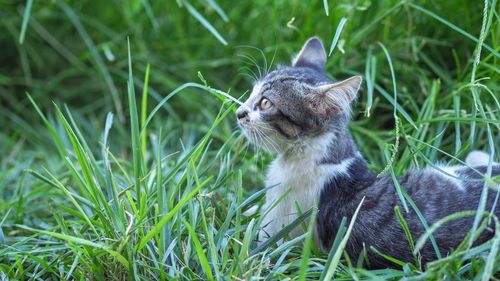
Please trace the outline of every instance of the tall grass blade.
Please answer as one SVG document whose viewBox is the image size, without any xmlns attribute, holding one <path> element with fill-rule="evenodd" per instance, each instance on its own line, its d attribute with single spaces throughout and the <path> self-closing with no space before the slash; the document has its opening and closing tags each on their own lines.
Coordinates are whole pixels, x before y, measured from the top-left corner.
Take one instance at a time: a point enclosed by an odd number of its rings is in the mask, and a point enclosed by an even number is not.
<svg viewBox="0 0 500 281">
<path fill-rule="evenodd" d="M 118 92 L 115 85 L 113 80 L 106 66 L 95 45 L 90 36 L 73 10 L 65 2 L 61 1 L 57 1 L 56 3 L 63 11 L 77 30 L 82 39 L 89 50 L 96 64 L 99 71 L 103 77 L 107 86 L 108 86 L 119 117 L 122 121 L 124 118 L 123 107 L 119 98 Z"/>
<path fill-rule="evenodd" d="M 227 15 L 224 11 L 218 4 L 215 0 L 206 0 L 209 5 L 216 11 L 223 20 L 224 22 L 228 22 L 229 20 Z"/>
<path fill-rule="evenodd" d="M 336 46 L 342 32 L 344 26 L 347 21 L 347 20 L 344 16 L 340 21 L 337 28 L 333 39 L 332 42 L 328 56 L 331 56 Z M 325 1 L 326 3 L 326 0 Z"/>
<path fill-rule="evenodd" d="M 98 249 L 104 250 L 112 256 L 116 258 L 125 268 L 129 269 L 129 263 L 126 258 L 117 252 L 111 249 L 109 246 L 97 243 L 84 239 L 72 236 L 44 230 L 35 229 L 22 225 L 15 225 L 18 227 L 26 230 L 43 234 L 47 235 L 76 244 L 87 246 Z"/>
<path fill-rule="evenodd" d="M 202 187 L 212 180 L 212 176 L 203 182 L 194 189 L 186 196 L 173 208 L 154 226 L 152 230 L 147 233 L 140 241 L 136 248 L 137 250 L 141 250 L 145 247 L 147 242 L 148 242 L 161 231 L 164 225 L 171 220 L 173 216 L 177 214 L 184 205 L 193 197 L 197 194 Z"/>
<path fill-rule="evenodd" d="M 142 95 L 141 100 L 141 115 L 140 124 L 143 129 L 145 124 L 147 113 L 148 91 L 149 77 L 150 68 L 150 64 L 147 64 L 144 80 Z M 146 153 L 147 155 L 146 139 L 147 135 L 145 131 L 145 133 L 141 134 L 141 153 L 143 157 L 143 167 L 146 168 Z"/>
<path fill-rule="evenodd" d="M 133 161 L 133 170 L 135 182 L 134 182 L 136 194 L 137 205 L 137 209 L 142 210 L 141 205 L 141 183 L 143 163 L 143 159 L 141 151 L 141 146 L 138 115 L 137 106 L 134 87 L 133 84 L 132 63 L 130 47 L 130 41 L 131 40 L 127 39 L 128 53 L 128 80 L 127 84 L 128 88 L 128 95 L 129 109 L 131 129 L 132 151 Z"/>
<path fill-rule="evenodd" d="M 299 226 L 302 222 L 312 214 L 313 210 L 314 209 L 309 209 L 309 210 L 305 212 L 294 220 L 293 222 L 286 226 L 281 230 L 277 233 L 260 244 L 255 248 L 251 251 L 250 256 L 252 256 L 258 253 L 263 251 L 290 233 L 294 228 Z"/>
<path fill-rule="evenodd" d="M 25 35 L 27 30 L 32 8 L 33 0 L 27 0 L 23 16 L 22 24 L 19 39 L 19 43 L 22 44 L 24 43 Z"/>
<path fill-rule="evenodd" d="M 365 199 L 365 197 L 363 197 L 355 211 L 351 219 L 351 220 L 344 237 L 340 242 L 338 247 L 330 263 L 328 268 L 324 268 L 327 270 L 323 280 L 332 280 L 334 276 L 336 270 L 340 261 L 340 259 L 346 245 L 355 223 L 358 214 Z"/>
<path fill-rule="evenodd" d="M 441 17 L 435 13 L 418 5 L 411 2 L 406 2 L 406 6 L 407 5 L 425 14 L 430 16 L 435 19 L 449 27 L 453 30 L 463 35 L 469 39 L 477 43 L 479 42 L 479 39 L 478 39 L 470 34 L 459 27 Z M 483 46 L 487 49 L 495 56 L 499 58 L 500 58 L 500 54 L 491 47 L 488 45 L 484 44 Z"/>
<path fill-rule="evenodd" d="M 325 265 L 325 269 L 329 268 L 332 262 L 334 256 L 337 251 L 340 244 L 340 243 L 345 236 L 347 230 L 346 225 L 347 220 L 346 217 L 343 217 L 340 224 L 338 229 L 334 240 L 331 246 Z M 327 272 L 327 270 L 323 270 L 319 279 L 320 280 L 325 280 L 325 276 Z"/>
<path fill-rule="evenodd" d="M 206 275 L 208 280 L 214 280 L 213 274 L 211 270 L 209 265 L 208 260 L 205 254 L 202 246 L 200 242 L 196 233 L 187 221 L 183 220 L 184 225 L 188 231 L 191 238 L 195 246 L 195 249 L 200 260 L 203 269 Z"/>
<path fill-rule="evenodd" d="M 193 7 L 189 2 L 185 1 L 183 1 L 183 3 L 186 7 L 190 14 L 194 16 L 212 35 L 224 45 L 225 45 L 229 44 L 227 42 L 219 32 Z"/>
<path fill-rule="evenodd" d="M 494 215 L 490 217 L 494 220 L 495 226 L 495 235 L 491 242 L 493 242 L 489 253 L 486 260 L 486 265 L 485 265 L 481 280 L 483 281 L 487 281 L 493 279 L 493 274 L 498 273 L 498 266 L 495 270 L 495 263 L 496 263 L 498 259 L 498 255 L 500 247 L 500 224 L 499 219 L 495 216 Z"/>
<path fill-rule="evenodd" d="M 307 275 L 307 271 L 309 266 L 309 262 L 311 254 L 311 249 L 313 246 L 312 236 L 316 226 L 315 221 L 316 223 L 316 217 L 318 210 L 317 208 L 313 208 L 312 214 L 311 214 L 308 226 L 308 231 L 307 229 L 304 245 L 302 250 L 301 259 L 301 263 L 299 273 L 299 279 L 297 280 L 305 280 Z"/>
<path fill-rule="evenodd" d="M 370 112 L 373 102 L 373 95 L 376 73 L 376 57 L 372 55 L 372 49 L 373 48 L 369 47 L 365 66 L 365 78 L 367 89 L 367 97 L 365 109 L 365 116 L 370 117 Z"/>
</svg>

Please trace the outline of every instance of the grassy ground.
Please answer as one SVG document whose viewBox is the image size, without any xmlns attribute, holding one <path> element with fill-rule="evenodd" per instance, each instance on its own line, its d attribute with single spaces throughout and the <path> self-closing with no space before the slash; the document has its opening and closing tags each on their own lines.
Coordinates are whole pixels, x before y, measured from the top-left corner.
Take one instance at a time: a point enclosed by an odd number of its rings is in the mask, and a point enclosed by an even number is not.
<svg viewBox="0 0 500 281">
<path fill-rule="evenodd" d="M 227 96 L 244 99 L 253 78 L 279 62 L 287 62 L 309 36 L 320 35 L 328 48 L 336 43 L 326 68 L 334 79 L 358 73 L 366 78 L 350 129 L 373 170 L 398 176 L 408 169 L 438 162 L 459 163 L 471 149 L 481 149 L 495 155 L 500 140 L 498 115 L 500 28 L 497 1 L 401 1 L 397 0 L 305 1 L 186 1 L 27 1 L 0 1 L 0 279 L 146 279 L 313 279 L 335 279 L 492 280 L 500 279 L 500 230 L 491 242 L 472 248 L 467 240 L 453 252 L 432 264 L 403 264 L 400 269 L 367 271 L 343 254 L 341 242 L 328 254 L 320 254 L 310 243 L 310 233 L 279 247 L 267 244 L 257 247 L 253 242 L 259 228 L 260 216 L 242 216 L 244 211 L 263 202 L 263 171 L 272 156 L 257 152 L 247 144 L 236 127 L 234 112 L 237 104 Z M 485 206 L 479 206 L 475 224 L 479 226 Z M 419 237 L 412 237 L 408 247 L 418 246 Z M 499 180 L 484 176 L 497 187 Z M 411 198 L 404 199 L 408 208 L 412 208 Z"/>
</svg>

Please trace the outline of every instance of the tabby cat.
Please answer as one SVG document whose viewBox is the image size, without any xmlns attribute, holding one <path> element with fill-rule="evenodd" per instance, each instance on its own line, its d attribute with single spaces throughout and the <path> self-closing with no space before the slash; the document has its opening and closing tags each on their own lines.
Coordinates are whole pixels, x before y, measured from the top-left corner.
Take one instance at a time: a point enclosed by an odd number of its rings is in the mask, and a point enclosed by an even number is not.
<svg viewBox="0 0 500 281">
<path fill-rule="evenodd" d="M 237 110 L 238 123 L 250 141 L 277 155 L 268 168 L 266 186 L 275 186 L 266 192 L 266 202 L 262 209 L 265 213 L 276 202 L 283 198 L 264 218 L 259 240 L 272 236 L 295 219 L 299 209 L 303 212 L 313 207 L 318 208 L 314 239 L 316 245 L 324 251 L 329 251 L 343 217 L 350 219 L 361 200 L 365 198 L 346 247 L 347 254 L 355 260 L 365 248 L 367 252 L 368 267 L 375 268 L 386 267 L 395 265 L 369 249 L 373 247 L 385 254 L 406 262 L 413 262 L 413 257 L 409 243 L 394 211 L 394 206 L 399 206 L 415 240 L 426 232 L 424 227 L 413 208 L 407 213 L 403 209 L 391 176 L 378 177 L 368 169 L 367 162 L 360 153 L 348 129 L 351 106 L 362 84 L 362 76 L 356 76 L 340 81 L 332 81 L 325 72 L 326 54 L 320 39 L 313 37 L 307 41 L 290 66 L 280 66 L 255 83 L 249 99 Z M 473 210 L 477 208 L 489 159 L 486 153 L 477 151 L 469 154 L 466 160 L 467 166 L 443 166 L 410 171 L 398 179 L 399 183 L 411 197 L 429 225 L 448 215 L 465 210 Z M 443 225 L 433 235 L 441 254 L 446 255 L 462 241 L 472 225 L 473 216 L 455 220 Z M 418 253 L 424 263 L 436 259 L 436 251 L 428 242 Z M 489 188 L 485 210 L 492 210 L 497 192 Z M 487 228 L 475 242 L 480 244 L 492 237 L 493 231 Z M 299 226 L 289 234 L 293 238 L 304 232 Z M 492 175 L 500 175 L 500 166 L 495 162 Z M 494 215 L 500 216 L 500 202 L 494 209 Z"/>
</svg>

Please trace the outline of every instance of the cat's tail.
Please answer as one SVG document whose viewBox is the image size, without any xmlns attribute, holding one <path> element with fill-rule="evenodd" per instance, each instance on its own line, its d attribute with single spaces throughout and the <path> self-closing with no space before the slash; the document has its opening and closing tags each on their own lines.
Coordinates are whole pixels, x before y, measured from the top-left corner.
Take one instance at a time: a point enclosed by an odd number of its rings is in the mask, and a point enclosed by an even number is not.
<svg viewBox="0 0 500 281">
<path fill-rule="evenodd" d="M 467 165 L 473 167 L 473 166 L 477 166 L 488 165 L 490 155 L 482 151 L 477 150 L 469 153 L 466 158 L 465 161 Z"/>
</svg>

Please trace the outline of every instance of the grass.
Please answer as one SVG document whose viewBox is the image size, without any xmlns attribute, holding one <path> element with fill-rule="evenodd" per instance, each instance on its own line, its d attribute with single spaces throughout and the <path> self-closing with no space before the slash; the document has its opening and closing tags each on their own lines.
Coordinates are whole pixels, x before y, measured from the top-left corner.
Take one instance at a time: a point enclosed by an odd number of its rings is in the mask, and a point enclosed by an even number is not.
<svg viewBox="0 0 500 281">
<path fill-rule="evenodd" d="M 395 179 L 407 170 L 441 162 L 457 164 L 473 149 L 485 150 L 498 161 L 499 127 L 498 113 L 500 28 L 497 1 L 269 1 L 148 1 L 55 1 L 51 2 L 27 1 L 0 3 L 1 49 L 0 67 L 0 279 L 121 279 L 167 280 L 174 279 L 287 279 L 490 280 L 500 280 L 500 230 L 490 242 L 471 247 L 474 235 L 485 228 L 485 218 L 498 222 L 481 203 L 476 212 L 457 213 L 431 226 L 421 217 L 429 232 L 422 238 L 406 233 L 409 249 L 419 248 L 443 222 L 463 216 L 475 216 L 475 223 L 469 237 L 456 250 L 429 264 L 405 264 L 387 256 L 401 269 L 363 270 L 363 261 L 346 256 L 342 251 L 355 220 L 344 219 L 330 253 L 319 253 L 311 242 L 311 232 L 277 246 L 270 243 L 254 245 L 262 218 L 258 215 L 245 216 L 243 212 L 263 202 L 263 171 L 273 156 L 253 150 L 235 126 L 234 110 L 251 87 L 251 76 L 263 72 L 278 62 L 287 62 L 309 36 L 319 35 L 331 52 L 326 69 L 334 79 L 362 73 L 366 81 L 354 111 L 351 132 L 374 172 L 388 171 Z M 315 210 L 305 211 L 293 224 L 279 232 L 270 242 L 285 238 L 289 229 L 309 221 Z M 402 187 L 399 195 L 409 209 L 419 210 Z M 484 175 L 489 186 L 498 187 L 499 179 Z M 404 229 L 403 208 L 394 210 Z"/>
</svg>

